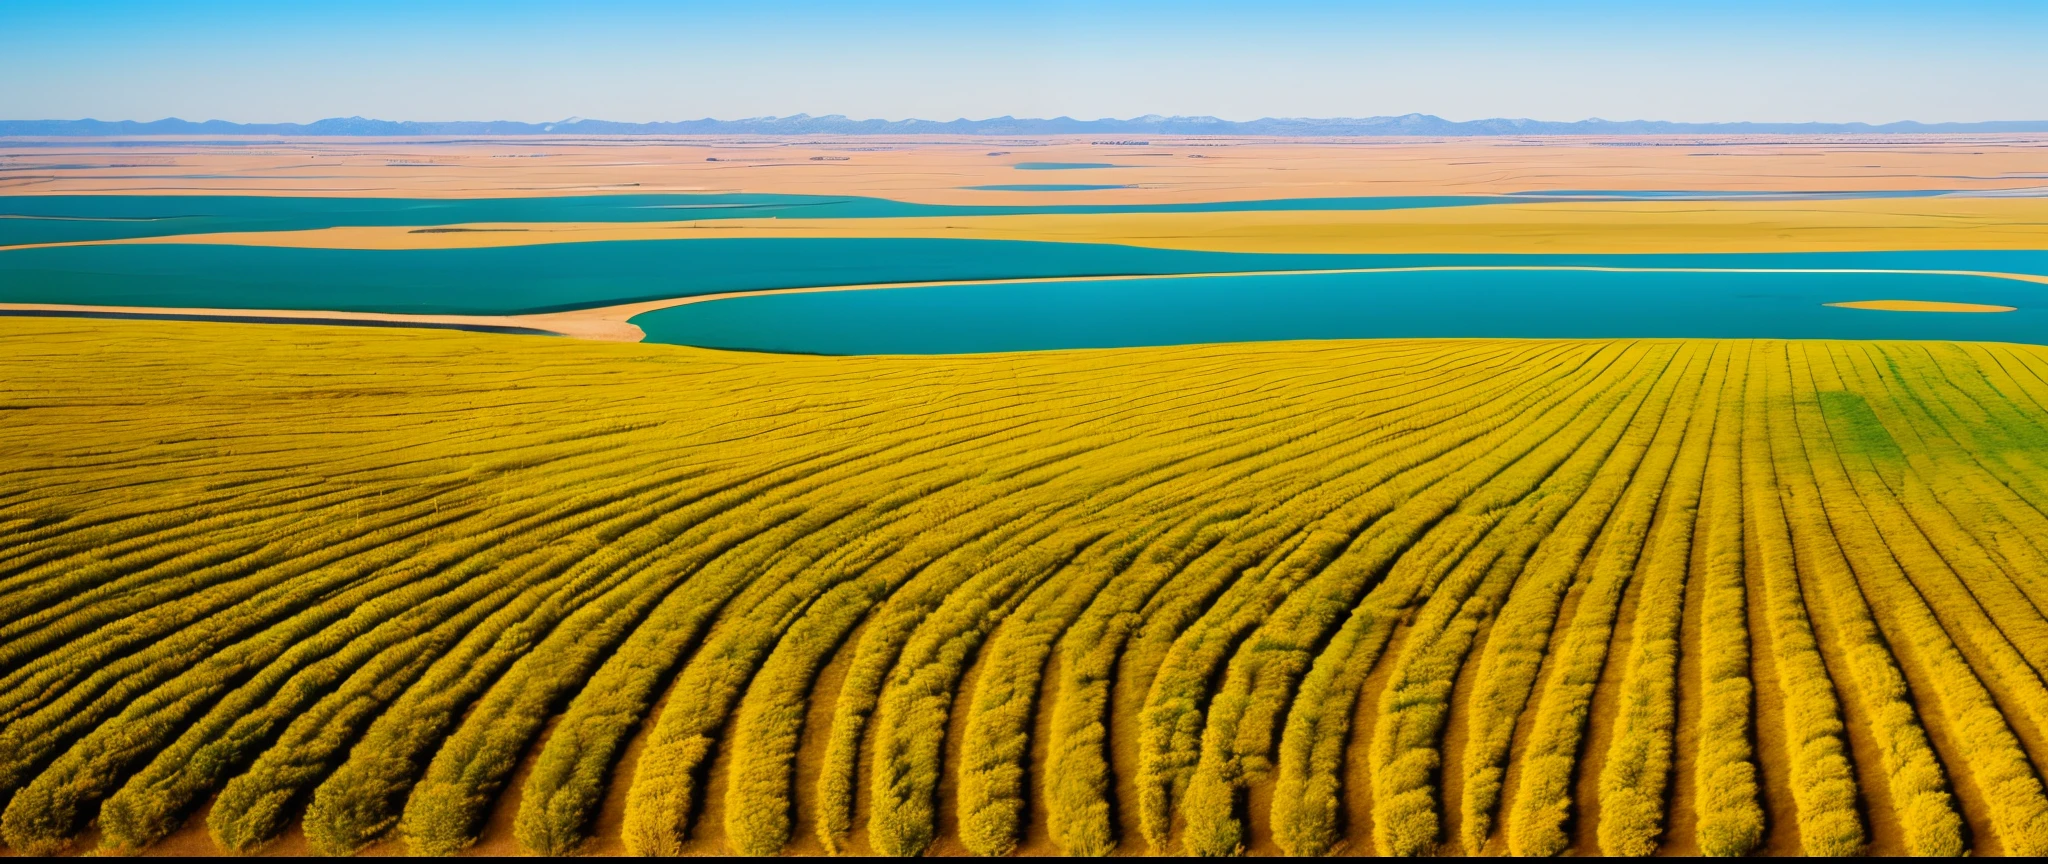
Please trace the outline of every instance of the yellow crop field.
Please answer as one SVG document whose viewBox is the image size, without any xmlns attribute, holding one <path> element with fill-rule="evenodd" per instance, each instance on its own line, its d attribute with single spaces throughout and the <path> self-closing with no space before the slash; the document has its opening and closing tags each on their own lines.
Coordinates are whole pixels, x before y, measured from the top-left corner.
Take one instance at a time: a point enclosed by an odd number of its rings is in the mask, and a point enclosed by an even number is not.
<svg viewBox="0 0 2048 864">
<path fill-rule="evenodd" d="M 940 356 L 811 357 L 472 333 L 266 324 L 5 318 L 0 329 L 0 838 L 12 851 L 756 854 L 2043 854 L 2048 836 L 2048 348 L 1993 343 L 1722 340 L 1367 340 Z"/>
</svg>

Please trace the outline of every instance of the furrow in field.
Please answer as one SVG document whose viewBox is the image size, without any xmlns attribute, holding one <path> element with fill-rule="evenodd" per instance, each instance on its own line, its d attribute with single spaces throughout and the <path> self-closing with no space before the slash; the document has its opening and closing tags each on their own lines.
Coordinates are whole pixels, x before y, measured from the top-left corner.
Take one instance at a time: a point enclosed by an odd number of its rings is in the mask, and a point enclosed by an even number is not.
<svg viewBox="0 0 2048 864">
<path fill-rule="evenodd" d="M 1751 676 L 1750 587 L 1747 581 L 1742 454 L 1747 386 L 1755 343 L 1736 344 L 1718 405 L 1686 597 L 1678 684 L 1677 767 L 1663 849 L 1684 853 L 1730 856 L 1747 854 L 1762 844 L 1766 827 L 1754 725 L 1756 686 Z"/>
<path fill-rule="evenodd" d="M 1073 680 L 1060 688 L 1061 697 L 1085 700 L 1086 707 L 1064 704 L 1054 728 L 1063 743 L 1081 735 L 1078 746 L 1062 743 L 1055 747 L 1062 769 L 1052 773 L 1047 792 L 1058 800 L 1051 809 L 1062 845 L 1070 849 L 1105 849 L 1112 843 L 1105 812 L 1089 803 L 1101 800 L 1106 781 L 1100 720 L 1075 729 L 1075 720 L 1100 716 L 1108 683 L 1104 678 L 1136 617 L 1131 614 L 1158 590 L 1161 578 L 1171 579 L 1186 562 L 1185 557 L 1169 569 L 1140 565 L 1132 576 L 1115 575 L 1111 596 L 1124 597 L 1120 606 L 1089 602 L 1083 638 L 1097 640 L 1092 655 L 1072 657 Z M 1265 435 L 1254 437 L 1242 449 L 1218 453 L 1225 461 L 1208 463 L 1196 477 L 1217 493 L 1233 482 L 1252 483 L 1271 492 L 1270 499 L 1286 500 L 1298 482 L 1298 460 L 1307 454 L 1341 463 L 1346 448 L 1365 443 L 1357 439 L 1345 440 L 1321 432 L 1275 446 Z M 995 807 L 993 837 L 1015 836 L 1023 796 L 1021 780 L 1007 779 L 1001 795 L 991 798 L 978 791 L 988 787 L 962 786 L 978 799 L 962 813 L 971 815 Z M 1021 735 L 1030 713 L 1010 712 L 990 721 L 1000 726 L 969 726 L 1011 739 L 1009 764 L 994 763 L 980 770 L 1009 772 L 1012 778 L 1023 776 Z M 1018 658 L 1025 677 L 1052 647 L 1049 638 L 1034 648 L 1002 648 L 1001 656 Z M 1062 630 L 1082 614 L 1081 604 L 1071 604 L 1048 623 Z M 1222 503 L 1227 511 L 1202 518 L 1237 520 L 1248 512 L 1234 503 Z M 1283 467 L 1234 480 L 1230 474 L 1277 462 Z M 1176 499 L 1203 500 L 1208 489 L 1174 490 Z M 1088 591 L 1080 599 L 1098 598 L 1103 592 Z M 969 746 L 969 753 L 987 753 L 986 747 Z M 982 680 L 1002 683 L 1003 672 Z M 1006 841 L 994 839 L 990 849 Z M 1171 548 L 1158 554 L 1173 556 Z"/>
<path fill-rule="evenodd" d="M 336 635 L 349 641 L 305 672 L 286 662 L 275 665 L 212 709 L 111 798 L 101 811 L 102 843 L 111 847 L 137 849 L 166 835 L 202 797 L 254 758 L 293 720 L 313 710 L 320 699 L 368 666 L 378 670 L 376 677 L 389 681 L 391 664 L 403 669 L 448 650 L 458 639 L 497 616 L 503 605 L 560 590 L 569 559 L 555 550 L 603 543 L 646 518 L 643 514 L 674 505 L 665 484 L 678 478 L 658 471 L 644 481 L 647 488 L 596 491 L 481 535 L 490 553 L 466 557 L 440 578 L 453 581 L 452 596 L 491 594 L 487 601 L 384 623 L 366 632 L 344 628 Z M 313 644 L 336 641 L 324 635 Z"/>
<path fill-rule="evenodd" d="M 419 804 L 406 804 L 408 837 L 430 849 L 436 844 L 460 844 L 473 827 L 465 827 L 487 804 L 558 701 L 575 692 L 619 642 L 635 629 L 680 580 L 704 575 L 703 584 L 685 595 L 679 624 L 683 644 L 736 592 L 744 588 L 754 571 L 744 566 L 700 574 L 702 565 L 736 555 L 752 558 L 771 553 L 849 510 L 849 504 L 808 509 L 801 497 L 830 487 L 834 477 L 859 474 L 861 453 L 842 453 L 801 469 L 783 469 L 764 489 L 740 488 L 720 497 L 707 521 L 688 520 L 667 529 L 652 542 L 688 551 L 674 558 L 646 559 L 648 566 L 597 601 L 583 604 L 542 643 L 510 665 L 505 679 L 496 682 L 425 768 L 427 783 L 452 785 L 448 795 L 412 796 Z M 331 778 L 316 795 L 309 816 L 309 837 L 344 851 L 376 836 L 398 815 L 390 811 L 399 791 L 411 788 L 408 765 L 387 754 L 366 754 L 360 747 L 350 761 L 362 765 L 363 780 L 339 786 Z M 472 671 L 473 687 L 487 683 Z M 494 650 L 490 653 L 511 660 L 510 652 Z M 428 807 L 458 808 L 435 812 Z"/>
<path fill-rule="evenodd" d="M 1504 401 L 1495 413 L 1444 424 L 1419 444 L 1347 481 L 1367 490 L 1326 509 L 1285 554 L 1269 558 L 1231 588 L 1188 631 L 1177 638 L 1154 679 L 1141 720 L 1140 814 L 1154 849 L 1165 845 L 1172 812 L 1193 805 L 1188 817 L 1200 816 L 1206 835 L 1195 839 L 1196 849 L 1226 849 L 1236 847 L 1235 791 L 1245 778 L 1235 755 L 1237 728 L 1247 709 L 1260 708 L 1251 728 L 1266 732 L 1258 750 L 1270 747 L 1271 727 L 1279 722 L 1278 704 L 1257 705 L 1250 690 L 1224 693 L 1221 712 L 1209 711 L 1209 680 L 1252 632 L 1301 585 L 1315 581 L 1350 596 L 1378 577 L 1403 548 L 1456 504 L 1456 489 L 1467 489 L 1499 470 L 1499 462 L 1481 462 L 1505 441 L 1520 440 L 1524 450 L 1540 440 L 1540 427 L 1521 425 L 1575 399 L 1592 398 L 1581 390 L 1616 361 L 1611 354 L 1598 363 L 1579 368 L 1561 382 Z M 1243 669 L 1225 677 L 1225 687 L 1245 687 L 1255 670 Z M 1266 679 L 1274 686 L 1291 688 L 1294 675 L 1283 673 Z M 1182 802 L 1196 776 L 1203 778 L 1199 797 Z M 1210 768 L 1202 769 L 1200 756 L 1210 752 Z M 1291 659 L 1301 652 L 1276 643 Z M 1318 619 L 1334 618 L 1335 610 L 1324 610 Z M 1244 662 L 1255 665 L 1261 658 L 1253 653 Z M 1317 490 L 1326 497 L 1336 490 Z"/>
<path fill-rule="evenodd" d="M 1616 381 L 1616 388 L 1502 476 L 1533 475 L 1511 480 L 1496 491 L 1467 498 L 1459 513 L 1486 534 L 1477 547 L 1453 563 L 1457 566 L 1425 592 L 1428 601 L 1414 614 L 1405 648 L 1393 658 L 1392 678 L 1378 701 L 1371 755 L 1374 846 L 1383 854 L 1413 855 L 1434 851 L 1442 837 L 1437 779 L 1442 765 L 1442 734 L 1451 707 L 1455 683 L 1481 628 L 1492 619 L 1537 545 L 1581 498 L 1648 396 L 1655 378 L 1629 373 Z M 1295 852 L 1314 851 L 1337 834 L 1334 820 L 1335 764 L 1326 756 L 1323 771 L 1298 783 L 1321 782 L 1328 815 L 1309 823 L 1305 836 L 1313 845 Z M 1304 775 L 1315 750 L 1331 752 L 1341 745 L 1343 728 L 1317 730 L 1290 717 L 1290 731 L 1307 738 L 1294 745 L 1304 752 L 1294 759 Z M 1296 711 L 1316 697 L 1330 702 L 1321 716 L 1344 719 L 1356 698 L 1350 687 L 1313 686 L 1305 680 Z M 1366 628 L 1371 617 L 1389 617 L 1398 607 L 1371 616 L 1360 614 L 1373 603 L 1370 597 L 1346 626 Z M 1341 652 L 1317 663 L 1330 671 L 1354 661 Z M 1370 668 L 1368 663 L 1355 667 L 1355 676 Z M 1283 754 L 1283 778 L 1290 760 Z"/>
<path fill-rule="evenodd" d="M 464 635 L 454 648 L 414 675 L 395 679 L 359 673 L 341 690 L 288 726 L 281 743 L 230 783 L 209 817 L 217 836 L 234 840 L 230 847 L 263 843 L 281 829 L 288 804 L 313 790 L 307 818 L 309 839 L 332 848 L 362 844 L 392 826 L 425 758 L 438 748 L 463 711 L 507 670 L 537 650 L 551 650 L 620 614 L 619 607 L 688 566 L 688 558 L 662 559 L 659 554 L 693 538 L 704 542 L 693 553 L 713 553 L 734 540 L 704 527 L 705 520 L 727 511 L 735 503 L 777 487 L 791 469 L 784 466 L 711 485 L 669 509 L 646 510 L 605 542 L 570 544 L 549 566 L 567 568 L 572 579 L 561 591 L 530 594 Z"/>
<path fill-rule="evenodd" d="M 1756 755 L 1764 793 L 1766 853 L 1835 856 L 1861 853 L 1865 837 L 1857 803 L 1857 788 L 1839 702 L 1818 649 L 1799 588 L 1774 470 L 1770 461 L 1765 395 L 1766 353 L 1778 349 L 1769 343 L 1753 343 L 1748 354 L 1753 362 L 1744 386 L 1740 446 L 1741 555 L 1748 599 L 1747 630 L 1755 645 L 1749 655 L 1755 698 Z"/>
<path fill-rule="evenodd" d="M 1158 590 L 1136 620 L 1145 623 L 1132 634 L 1131 648 L 1120 658 L 1110 655 L 1102 659 L 1117 661 L 1122 668 L 1116 679 L 1121 692 L 1140 695 L 1150 688 L 1153 672 L 1162 660 L 1169 645 L 1235 574 L 1252 565 L 1275 543 L 1295 542 L 1284 538 L 1298 535 L 1301 520 L 1321 510 L 1316 508 L 1303 513 L 1297 505 L 1281 505 L 1300 515 L 1292 515 L 1279 509 L 1235 532 L 1240 539 L 1231 540 L 1192 565 L 1188 573 L 1175 575 L 1173 583 Z M 1104 769 L 1091 754 L 1100 752 L 1091 747 L 1067 748 L 1055 744 L 1055 752 L 1078 761 L 1065 764 L 1061 773 L 1073 768 L 1081 782 L 1100 784 Z M 1354 471 L 1371 465 L 1398 437 L 1347 459 L 1336 459 L 1319 473 L 1333 479 L 1348 477 Z M 1401 435 L 1428 435 L 1441 420 L 1431 420 L 1432 415 L 1447 419 L 1463 413 L 1453 401 L 1420 417 L 1431 422 L 1400 421 L 1385 430 Z M 1093 824 L 1080 823 L 1080 829 L 1096 837 L 1106 836 L 1108 828 L 1098 821 L 1101 811 L 1094 811 Z M 1113 716 L 1131 718 L 1139 714 L 1140 706 L 1126 703 Z M 1290 501 L 1329 481 L 1311 479 L 1301 493 L 1287 493 Z M 1316 492 L 1326 501 L 1331 497 L 1328 490 Z M 1094 723 L 1077 730 L 1082 735 Z M 1088 668 L 1087 664 L 1077 664 L 1076 670 Z M 1064 818 L 1056 809 L 1054 819 Z"/>
<path fill-rule="evenodd" d="M 844 800 L 844 795 L 834 796 L 828 794 L 824 800 Z M 827 778 L 836 777 L 845 777 L 848 775 L 841 773 L 829 774 Z M 849 728 L 848 726 L 842 725 L 835 728 L 844 729 Z M 848 745 L 842 744 L 838 746 L 843 748 Z M 843 749 L 839 752 L 848 752 Z M 835 782 L 829 780 L 827 782 Z"/>
<path fill-rule="evenodd" d="M 704 649 L 713 666 L 690 665 L 676 687 L 691 698 L 680 704 L 672 700 L 641 759 L 673 767 L 635 792 L 639 806 L 636 825 L 649 836 L 641 841 L 680 845 L 689 827 L 695 792 L 693 779 L 715 749 L 715 736 L 788 624 L 773 625 L 744 619 L 729 624 L 725 649 L 715 643 Z M 863 545 L 885 544 L 869 553 L 869 559 L 843 564 L 824 561 L 812 565 L 826 581 L 804 591 L 831 591 L 847 579 L 864 580 L 878 558 L 890 561 L 860 592 L 885 592 L 952 547 L 925 541 L 914 559 L 895 560 L 895 552 L 922 535 L 927 541 L 948 538 L 955 544 L 976 536 L 968 521 L 989 505 L 1030 495 L 1062 471 L 1062 463 L 1102 443 L 1083 440 L 1044 447 L 1019 446 L 1022 452 L 1012 466 L 998 462 L 985 467 L 998 478 L 990 487 L 977 480 L 954 486 L 943 495 L 914 494 L 895 505 L 911 511 L 895 528 L 864 532 Z M 786 811 L 778 817 L 755 808 L 727 810 L 739 821 L 780 818 L 781 826 L 763 828 L 764 837 L 751 834 L 751 828 L 735 831 L 749 846 L 771 851 L 788 840 Z M 823 611 L 841 626 L 849 626 L 859 618 L 835 609 Z M 787 622 L 804 613 L 804 606 L 788 606 Z M 757 763 L 753 757 L 736 763 L 744 773 Z M 849 537 L 829 540 L 835 545 L 851 541 Z M 771 730 L 755 729 L 753 734 L 775 734 Z M 789 599 L 807 601 L 812 593 Z M 1014 521 L 1015 511 L 999 521 Z M 764 611 L 756 604 L 750 616 Z"/>
<path fill-rule="evenodd" d="M 17 795 L 8 810 L 17 816 L 5 825 L 12 845 L 26 849 L 59 843 L 77 833 L 101 797 L 111 793 L 135 764 L 150 757 L 216 697 L 242 681 L 238 670 L 263 667 L 249 684 L 259 690 L 275 687 L 279 679 L 364 630 L 376 627 L 386 639 L 398 638 L 478 600 L 486 585 L 473 582 L 468 592 L 443 572 L 449 563 L 479 552 L 483 543 L 443 543 L 422 567 L 390 567 L 398 556 L 414 550 L 413 544 L 396 544 L 379 550 L 387 560 L 364 562 L 385 572 L 355 588 L 316 605 L 250 639 L 220 651 L 128 705 L 122 714 L 97 726 Z"/>
<path fill-rule="evenodd" d="M 1422 493 L 1419 499 L 1444 496 L 1428 503 L 1421 519 L 1385 538 L 1375 538 L 1365 554 L 1383 556 L 1384 564 L 1367 563 L 1357 572 L 1389 574 L 1373 591 L 1386 591 L 1393 606 L 1406 606 L 1411 596 L 1427 595 L 1503 515 L 1503 511 L 1540 484 L 1614 408 L 1617 384 L 1628 379 L 1627 369 L 1585 385 L 1576 402 L 1559 406 L 1554 413 L 1530 420 L 1523 431 Z M 1190 786 L 1190 807 L 1207 782 L 1239 783 L 1260 778 L 1270 770 L 1272 740 L 1294 682 L 1306 671 L 1315 649 L 1358 595 L 1358 586 L 1318 579 L 1278 608 L 1233 661 L 1224 688 L 1210 708 L 1208 735 L 1215 734 L 1221 718 L 1223 733 L 1203 742 L 1208 771 L 1199 763 Z M 1220 814 L 1199 821 L 1227 834 L 1231 826 Z M 1241 696 L 1232 686 L 1256 680 L 1257 684 Z M 1216 837 L 1209 848 L 1221 849 L 1228 837 Z M 1218 802 L 1225 796 L 1211 791 L 1209 799 Z M 1414 572 L 1415 581 L 1394 578 Z M 1244 699 L 1243 709 L 1232 704 L 1232 699 Z M 1384 520 L 1370 529 L 1400 522 Z M 1242 719 L 1229 715 L 1233 710 L 1242 711 Z"/>
<path fill-rule="evenodd" d="M 11 700 L 0 742 L 7 761 L 0 762 L 0 790 L 14 791 L 73 740 L 121 710 L 130 701 L 221 650 L 368 578 L 393 550 L 381 542 L 402 539 L 434 523 L 432 512 L 399 512 L 380 523 L 356 523 L 293 538 L 290 545 L 311 553 L 259 571 L 249 579 L 224 585 L 230 603 L 204 602 L 201 607 L 223 606 L 219 615 L 201 616 L 172 603 L 140 614 L 125 625 L 127 632 L 157 633 L 157 641 L 134 653 L 104 657 L 111 650 L 48 655 L 59 662 L 37 665 L 45 671 L 38 684 L 13 690 L 15 694 L 40 696 L 32 701 Z"/>
<path fill-rule="evenodd" d="M 1494 833 L 1494 815 L 1501 799 L 1513 741 L 1527 706 L 1552 647 L 1556 619 L 1581 571 L 1598 560 L 1612 511 L 1632 489 L 1645 457 L 1651 455 L 1682 382 L 1687 357 L 1666 351 L 1646 374 L 1654 375 L 1654 387 L 1593 479 L 1556 528 L 1540 541 L 1525 571 L 1501 607 L 1475 669 L 1463 766 L 1460 843 L 1469 853 L 1484 849 Z"/>
<path fill-rule="evenodd" d="M 348 852 L 397 836 L 418 852 L 484 850 L 713 852 L 1329 852 L 1369 842 L 1385 853 L 1604 851 L 2013 852 L 2048 844 L 2048 797 L 2035 766 L 2048 751 L 2048 482 L 2048 352 L 1991 345 L 1387 340 L 915 358 L 760 356 L 668 347 L 521 340 L 522 357 L 482 349 L 513 337 L 317 327 L 18 320 L 0 346 L 13 375 L 0 426 L 0 750 L 8 793 L 0 833 L 19 851 L 55 851 L 97 826 L 108 851 L 148 850 L 197 811 L 225 849 L 255 850 L 303 825 L 315 851 Z"/>
<path fill-rule="evenodd" d="M 1867 400 L 1844 389 L 1833 364 L 1823 350 L 1795 353 L 1792 365 L 1800 418 L 1809 441 L 1833 441 L 1835 446 L 1812 460 L 1830 522 L 1864 589 L 1878 599 L 1871 606 L 1913 687 L 1928 694 L 1942 721 L 1929 730 L 1945 761 L 1966 779 L 1957 789 L 1977 849 L 2006 849 L 2028 855 L 2048 842 L 2048 798 L 2011 720 L 1999 708 L 1999 695 L 2015 707 L 2015 720 L 2033 715 L 2048 697 L 2039 680 L 1931 547 L 1889 488 L 1886 476 L 1905 470 L 1896 442 L 1872 413 Z"/>
<path fill-rule="evenodd" d="M 1730 357 L 1725 346 L 1718 349 L 1719 362 L 1710 366 L 1693 407 L 1679 462 L 1659 503 L 1660 515 L 1651 528 L 1636 600 L 1628 654 L 1614 659 L 1621 667 L 1617 712 L 1599 778 L 1598 843 L 1606 855 L 1640 857 L 1654 853 L 1666 830 L 1666 798 L 1671 785 L 1676 746 L 1679 636 L 1695 552 L 1693 546 L 1714 443 L 1726 436 L 1717 436 Z"/>
<path fill-rule="evenodd" d="M 1867 734 L 1872 746 L 1856 748 L 1865 800 L 1873 817 L 1875 840 L 1881 841 L 1895 824 L 1900 848 L 1914 854 L 1959 854 L 1966 848 L 1965 827 L 1941 759 L 1937 756 L 1905 678 L 1831 524 L 1811 458 L 1821 443 L 1810 446 L 1803 439 L 1818 418 L 1805 417 L 1797 410 L 1792 362 L 1801 350 L 1790 343 L 1769 355 L 1767 396 L 1771 450 L 1796 568 L 1830 675 L 1845 692 L 1847 728 Z M 1872 788 L 1874 776 L 1883 778 L 1881 788 Z"/>
<path fill-rule="evenodd" d="M 1682 380 L 1619 510 L 1601 531 L 1607 535 L 1591 579 L 1575 609 L 1555 658 L 1558 670 L 1536 697 L 1536 719 L 1529 745 L 1521 757 L 1522 772 L 1508 821 L 1508 846 L 1516 855 L 1555 855 L 1569 846 L 1568 824 L 1574 808 L 1573 789 L 1582 738 L 1615 633 L 1614 625 L 1625 595 L 1641 567 L 1640 555 L 1674 476 L 1682 480 L 1691 475 L 1690 460 L 1680 458 L 1691 420 L 1685 409 L 1700 389 L 1694 368 L 1704 369 L 1704 359 L 1694 349 L 1679 368 Z"/>
</svg>

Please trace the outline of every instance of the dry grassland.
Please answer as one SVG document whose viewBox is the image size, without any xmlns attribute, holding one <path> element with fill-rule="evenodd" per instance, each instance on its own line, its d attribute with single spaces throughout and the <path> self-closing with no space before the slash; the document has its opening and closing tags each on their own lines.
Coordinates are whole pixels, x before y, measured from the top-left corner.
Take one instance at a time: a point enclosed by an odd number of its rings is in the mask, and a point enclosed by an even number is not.
<svg viewBox="0 0 2048 864">
<path fill-rule="evenodd" d="M 142 139 L 111 146 L 103 139 L 12 141 L 0 192 L 33 194 L 118 193 L 454 198 L 724 191 L 871 196 L 941 204 L 1148 203 L 1305 197 L 1497 194 L 1549 190 L 1879 191 L 1936 188 L 1981 191 L 2039 188 L 2048 135 L 1820 136 L 1769 135 L 1419 139 L 1415 138 L 1294 139 L 1156 136 L 1137 147 L 1060 136 L 1005 138 L 777 136 L 731 136 L 408 139 Z M 1058 193 L 979 190 L 968 186 L 1075 184 L 1131 187 Z M 1017 162 L 1109 163 L 1113 169 L 1015 171 Z"/>
</svg>

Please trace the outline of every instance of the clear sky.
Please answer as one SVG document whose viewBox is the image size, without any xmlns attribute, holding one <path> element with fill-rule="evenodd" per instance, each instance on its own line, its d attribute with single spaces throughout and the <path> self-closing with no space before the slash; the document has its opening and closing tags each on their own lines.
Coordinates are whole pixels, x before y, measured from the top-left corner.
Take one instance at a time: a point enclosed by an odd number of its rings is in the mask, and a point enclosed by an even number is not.
<svg viewBox="0 0 2048 864">
<path fill-rule="evenodd" d="M 571 116 L 636 121 L 837 113 L 864 118 L 1209 114 L 1231 119 L 1431 113 L 1457 120 L 1484 118 L 1841 121 L 2048 119 L 2048 0 L 1669 2 L 1454 0 L 1403 3 L 1315 0 L 1069 2 L 728 0 L 722 2 L 278 0 L 0 0 L 0 119 L 207 119 L 278 123 L 350 115 L 408 120 L 556 120 Z"/>
</svg>

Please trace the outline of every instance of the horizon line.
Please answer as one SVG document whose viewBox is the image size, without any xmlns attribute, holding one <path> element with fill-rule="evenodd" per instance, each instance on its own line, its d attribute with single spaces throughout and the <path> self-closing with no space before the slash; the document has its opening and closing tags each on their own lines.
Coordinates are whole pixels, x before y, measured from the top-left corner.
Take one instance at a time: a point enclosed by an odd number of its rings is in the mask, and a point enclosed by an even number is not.
<svg viewBox="0 0 2048 864">
<path fill-rule="evenodd" d="M 916 130 L 957 134 L 976 134 L 978 128 L 993 134 L 1048 134 L 1062 132 L 1147 132 L 1155 134 L 1375 135 L 1400 134 L 1565 134 L 1595 132 L 1628 134 L 1792 131 L 1862 133 L 1958 131 L 2001 132 L 2048 132 L 2048 120 L 1934 121 L 1727 121 L 1609 120 L 1597 117 L 1568 121 L 1497 117 L 1458 121 L 1421 113 L 1359 117 L 1262 117 L 1252 120 L 1228 120 L 1209 115 L 1142 115 L 1126 118 L 1079 119 L 1066 115 L 1049 118 L 1021 118 L 1010 115 L 946 120 L 853 118 L 846 115 L 797 113 L 727 119 L 709 118 L 657 121 L 615 121 L 574 116 L 554 121 L 482 120 L 386 120 L 356 116 L 329 117 L 307 122 L 243 122 L 214 119 L 192 121 L 173 116 L 150 121 L 79 119 L 0 119 L 0 136 L 79 135 L 94 132 L 135 132 L 265 130 L 257 133 L 371 134 L 404 131 L 433 133 L 436 128 L 455 134 L 522 134 L 583 131 L 602 134 L 805 131 L 816 133 L 872 131 L 902 133 Z"/>
</svg>

